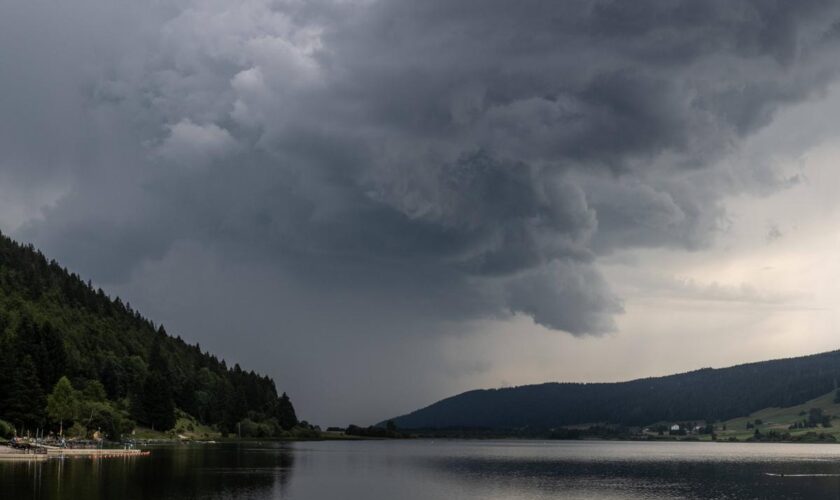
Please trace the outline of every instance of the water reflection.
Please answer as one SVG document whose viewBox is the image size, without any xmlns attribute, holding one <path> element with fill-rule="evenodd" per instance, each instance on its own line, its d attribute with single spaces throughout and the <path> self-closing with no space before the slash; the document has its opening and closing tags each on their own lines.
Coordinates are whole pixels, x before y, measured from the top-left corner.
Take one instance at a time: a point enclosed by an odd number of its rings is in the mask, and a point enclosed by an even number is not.
<svg viewBox="0 0 840 500">
<path fill-rule="evenodd" d="M 291 498 L 332 498 L 355 499 L 382 498 L 423 499 L 436 498 L 483 499 L 545 499 L 554 498 L 599 499 L 755 498 L 768 499 L 811 498 L 840 498 L 840 446 L 828 445 L 800 446 L 796 445 L 671 443 L 548 442 L 422 442 L 396 442 L 300 445 L 299 455 L 302 465 L 297 471 L 290 490 Z M 330 477 L 329 484 L 318 483 L 318 477 Z"/>
<path fill-rule="evenodd" d="M 466 454 L 459 452 L 420 456 L 415 461 L 418 466 L 430 469 L 431 475 L 462 484 L 463 489 L 480 493 L 475 497 L 498 498 L 595 498 L 644 499 L 694 498 L 699 499 L 738 498 L 840 498 L 840 447 L 815 445 L 811 447 L 798 447 L 794 445 L 670 443 L 601 443 L 531 443 L 510 448 L 508 444 L 478 444 L 474 453 Z"/>
<path fill-rule="evenodd" d="M 840 445 L 564 442 L 482 441 L 372 441 L 368 442 L 336 442 L 194 445 L 155 448 L 151 457 L 97 460 L 83 459 L 53 460 L 41 463 L 0 463 L 0 498 L 84 498 L 309 499 L 330 498 L 375 500 L 380 499 L 540 499 L 557 498 L 602 499 L 750 498 L 775 499 L 840 498 Z"/>
<path fill-rule="evenodd" d="M 496 498 L 525 495 L 529 498 L 544 498 L 560 496 L 564 498 L 698 498 L 840 498 L 840 468 L 836 462 L 743 461 L 737 462 L 712 462 L 684 461 L 654 462 L 598 461 L 497 459 L 456 457 L 458 458 L 428 458 L 423 465 L 433 470 L 433 475 L 455 482 L 469 483 L 468 489 L 481 490 L 485 495 Z"/>
<path fill-rule="evenodd" d="M 92 499 L 189 498 L 223 499 L 228 498 L 285 498 L 284 492 L 294 467 L 294 452 L 289 446 L 282 444 L 259 445 L 236 444 L 232 445 L 190 445 L 152 448 L 152 456 L 99 459 L 77 458 L 34 463 L 0 463 L 0 484 L 2 488 L 1 498 L 41 499 L 74 498 Z"/>
</svg>

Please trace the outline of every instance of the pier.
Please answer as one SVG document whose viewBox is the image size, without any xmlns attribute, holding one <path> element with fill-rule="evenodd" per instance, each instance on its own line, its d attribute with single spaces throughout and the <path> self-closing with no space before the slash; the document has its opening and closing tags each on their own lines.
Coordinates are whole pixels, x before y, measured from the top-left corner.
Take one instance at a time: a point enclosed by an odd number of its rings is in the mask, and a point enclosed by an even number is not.
<svg viewBox="0 0 840 500">
<path fill-rule="evenodd" d="M 127 457 L 148 456 L 151 452 L 137 449 L 121 449 L 117 448 L 113 449 L 99 448 L 64 448 L 49 446 L 34 447 L 27 449 L 17 449 L 10 447 L 0 445 L 0 461 L 45 461 L 49 459 L 76 458 L 88 458 L 97 459 Z"/>
<path fill-rule="evenodd" d="M 137 449 L 92 449 L 80 448 L 76 449 L 72 448 L 57 448 L 49 447 L 46 451 L 46 455 L 51 458 L 79 458 L 83 457 L 96 458 L 110 458 L 121 457 L 144 456 L 149 455 L 150 452 Z"/>
</svg>

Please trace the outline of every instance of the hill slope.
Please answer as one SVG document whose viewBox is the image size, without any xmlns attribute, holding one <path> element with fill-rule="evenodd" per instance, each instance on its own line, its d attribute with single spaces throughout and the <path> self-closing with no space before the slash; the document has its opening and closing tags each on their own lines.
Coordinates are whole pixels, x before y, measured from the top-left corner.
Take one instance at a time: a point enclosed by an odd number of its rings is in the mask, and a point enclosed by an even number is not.
<svg viewBox="0 0 840 500">
<path fill-rule="evenodd" d="M 175 407 L 193 416 L 202 424 L 211 424 L 223 432 L 232 430 L 243 421 L 263 434 L 275 434 L 298 424 L 294 409 L 286 394 L 278 397 L 274 381 L 238 366 L 228 367 L 224 361 L 167 333 L 119 299 L 113 299 L 45 257 L 31 246 L 20 245 L 0 233 L 0 418 L 22 428 L 56 428 L 77 423 L 93 428 L 103 428 L 114 437 L 131 429 L 136 422 L 160 429 L 170 429 L 175 423 Z M 47 397 L 63 376 L 73 385 L 64 388 L 63 405 L 47 407 Z"/>
<path fill-rule="evenodd" d="M 734 418 L 720 423 L 717 428 L 718 439 L 735 438 L 739 440 L 744 440 L 754 436 L 755 429 L 764 434 L 775 432 L 780 435 L 787 434 L 794 438 L 803 436 L 809 433 L 815 433 L 832 436 L 834 441 L 840 440 L 840 425 L 836 422 L 840 415 L 840 403 L 837 398 L 837 390 L 797 405 L 782 408 L 776 407 L 765 408 L 744 416 Z M 814 425 L 807 425 L 816 408 L 820 417 L 825 417 L 828 423 L 822 420 Z"/>
<path fill-rule="evenodd" d="M 840 350 L 802 357 L 753 363 L 718 369 L 704 369 L 675 375 L 616 383 L 549 383 L 501 389 L 474 390 L 442 400 L 427 407 L 393 419 L 400 429 L 485 428 L 492 429 L 547 428 L 595 422 L 631 425 L 645 425 L 660 421 L 706 420 L 710 421 L 725 420 L 746 415 L 765 408 L 797 405 L 832 391 L 840 378 Z"/>
</svg>

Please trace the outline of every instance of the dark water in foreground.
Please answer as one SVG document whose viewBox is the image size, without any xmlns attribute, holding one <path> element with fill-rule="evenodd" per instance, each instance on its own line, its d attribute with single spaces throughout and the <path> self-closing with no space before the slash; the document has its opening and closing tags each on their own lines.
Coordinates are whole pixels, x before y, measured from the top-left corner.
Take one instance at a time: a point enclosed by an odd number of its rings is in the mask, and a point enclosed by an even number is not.
<svg viewBox="0 0 840 500">
<path fill-rule="evenodd" d="M 40 464 L 0 463 L 0 498 L 132 499 L 137 498 L 185 499 L 279 498 L 288 499 L 546 499 L 550 498 L 605 499 L 739 499 L 840 498 L 840 445 L 507 441 L 414 441 L 326 442 L 158 446 L 149 457 L 98 460 L 84 459 L 54 460 Z"/>
</svg>

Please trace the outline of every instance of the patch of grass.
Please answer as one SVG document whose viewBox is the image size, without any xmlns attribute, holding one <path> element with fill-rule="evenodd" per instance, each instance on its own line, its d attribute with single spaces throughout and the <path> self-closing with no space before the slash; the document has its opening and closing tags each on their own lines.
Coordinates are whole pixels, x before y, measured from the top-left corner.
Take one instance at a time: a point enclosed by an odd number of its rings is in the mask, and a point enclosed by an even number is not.
<svg viewBox="0 0 840 500">
<path fill-rule="evenodd" d="M 127 437 L 131 439 L 148 440 L 171 440 L 172 438 L 171 434 L 166 432 L 158 431 L 149 428 L 138 426 Z"/>
<path fill-rule="evenodd" d="M 136 427 L 130 437 L 134 439 L 147 440 L 215 440 L 221 437 L 221 433 L 213 427 L 199 423 L 194 417 L 176 408 L 176 423 L 174 429 L 167 431 L 159 431 L 144 427 Z"/>
<path fill-rule="evenodd" d="M 190 415 L 180 411 L 176 411 L 177 418 L 175 428 L 174 426 L 175 438 L 181 439 L 185 438 L 191 440 L 213 440 L 218 438 L 222 435 L 213 427 L 202 424 Z"/>
<path fill-rule="evenodd" d="M 835 436 L 840 439 L 840 404 L 834 403 L 835 391 L 829 393 L 799 405 L 783 408 L 767 408 L 753 413 L 747 416 L 735 418 L 721 423 L 716 424 L 718 440 L 726 440 L 733 436 L 739 440 L 745 440 L 753 436 L 756 428 L 763 434 L 773 430 L 782 433 L 790 433 L 792 437 L 803 436 L 810 432 L 822 433 Z M 808 419 L 808 413 L 811 408 L 820 408 L 824 414 L 838 417 L 832 421 L 832 427 L 825 427 L 819 426 L 814 428 L 788 429 L 792 424 Z M 747 423 L 754 423 L 757 419 L 763 422 L 748 430 Z M 722 425 L 726 425 L 726 430 L 721 430 Z"/>
</svg>

